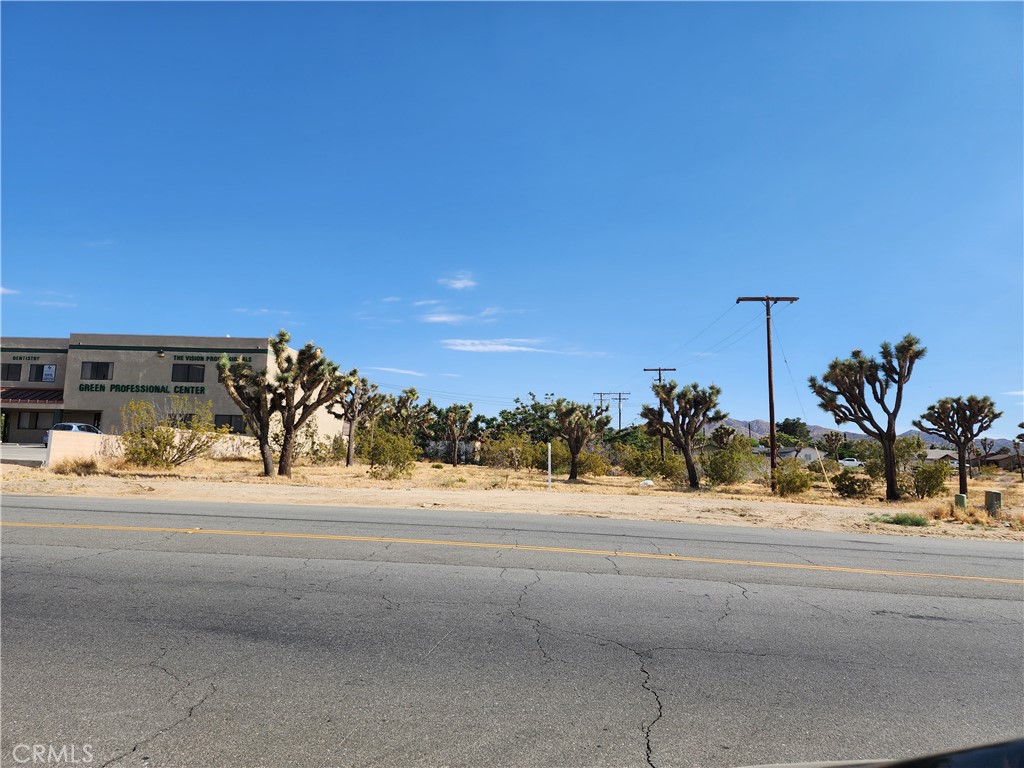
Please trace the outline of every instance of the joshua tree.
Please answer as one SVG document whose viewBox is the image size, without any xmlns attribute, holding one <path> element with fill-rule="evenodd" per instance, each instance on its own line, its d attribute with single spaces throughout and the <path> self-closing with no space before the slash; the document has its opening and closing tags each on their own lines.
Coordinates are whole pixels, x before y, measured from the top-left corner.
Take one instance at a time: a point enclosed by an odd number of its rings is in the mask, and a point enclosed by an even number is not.
<svg viewBox="0 0 1024 768">
<path fill-rule="evenodd" d="M 976 438 L 991 427 L 994 421 L 1003 415 L 996 410 L 994 402 L 987 396 L 981 398 L 971 395 L 965 399 L 961 397 L 951 398 L 943 398 L 929 407 L 919 419 L 912 422 L 914 427 L 920 431 L 947 441 L 957 449 L 959 468 L 959 492 L 967 495 L 968 465 L 968 453 Z"/>
<path fill-rule="evenodd" d="M 821 442 L 827 455 L 837 461 L 840 459 L 840 450 L 846 441 L 845 436 L 839 432 L 832 431 L 827 433 L 822 437 Z"/>
<path fill-rule="evenodd" d="M 458 467 L 459 455 L 459 443 L 469 428 L 472 415 L 472 403 L 465 405 L 454 403 L 441 412 L 441 421 L 444 426 L 446 439 L 451 443 L 452 449 L 451 464 Z"/>
<path fill-rule="evenodd" d="M 597 406 L 570 401 L 562 398 L 544 404 L 550 408 L 551 419 L 549 423 L 551 434 L 563 438 L 567 443 L 571 459 L 569 481 L 577 481 L 579 472 L 579 456 L 583 449 L 596 437 L 604 433 L 611 421 L 607 406 Z"/>
<path fill-rule="evenodd" d="M 283 439 L 277 473 L 291 477 L 295 434 L 321 406 L 334 399 L 351 383 L 348 376 L 339 372 L 337 364 L 324 357 L 322 349 L 309 342 L 296 353 L 286 346 L 292 337 L 283 329 L 269 341 L 276 369 L 271 380 L 266 370 L 256 372 L 240 359 L 232 362 L 224 354 L 218 364 L 222 380 L 229 395 L 242 411 L 247 423 L 259 442 L 265 475 L 274 476 L 270 444 L 270 417 L 276 412 L 282 421 Z"/>
<path fill-rule="evenodd" d="M 359 425 L 374 419 L 384 402 L 386 396 L 377 391 L 377 386 L 371 383 L 365 378 L 358 378 L 358 373 L 354 368 L 348 375 L 352 382 L 337 400 L 327 405 L 327 410 L 337 418 L 348 421 L 346 466 L 351 466 L 354 457 L 355 437 Z"/>
<path fill-rule="evenodd" d="M 881 343 L 880 360 L 865 356 L 861 350 L 853 350 L 849 359 L 833 359 L 820 382 L 813 376 L 808 379 L 810 387 L 820 401 L 819 406 L 834 417 L 836 425 L 853 422 L 866 434 L 878 441 L 882 445 L 886 486 L 886 496 L 889 501 L 900 499 L 895 453 L 896 433 L 896 420 L 902 404 L 904 388 L 911 376 L 915 363 L 927 353 L 919 339 L 908 333 L 894 348 L 887 342 Z M 884 417 L 876 418 L 869 404 L 869 398 L 882 409 Z M 894 390 L 891 404 L 885 399 Z"/>
<path fill-rule="evenodd" d="M 723 420 L 728 416 L 718 409 L 718 400 L 721 393 L 720 387 L 713 385 L 704 390 L 696 383 L 686 385 L 679 389 L 676 381 L 652 384 L 652 391 L 658 399 L 660 407 L 644 405 L 640 416 L 645 420 L 648 433 L 653 436 L 662 436 L 669 440 L 682 454 L 686 463 L 690 488 L 699 488 L 699 478 L 693 454 L 696 436 L 701 435 L 705 425 Z"/>
</svg>

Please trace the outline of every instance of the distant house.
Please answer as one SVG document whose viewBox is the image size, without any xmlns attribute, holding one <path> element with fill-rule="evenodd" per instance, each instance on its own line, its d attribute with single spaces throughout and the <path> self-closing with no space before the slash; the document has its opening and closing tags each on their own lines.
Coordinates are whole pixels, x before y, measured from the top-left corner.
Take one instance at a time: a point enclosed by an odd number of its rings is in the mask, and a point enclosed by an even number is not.
<svg viewBox="0 0 1024 768">
<path fill-rule="evenodd" d="M 990 454 L 980 458 L 980 462 L 982 466 L 995 466 L 1001 469 L 1008 470 L 1018 470 L 1020 467 L 1020 457 L 1012 453 L 997 453 Z"/>
<path fill-rule="evenodd" d="M 929 464 L 935 463 L 940 461 L 953 462 L 958 461 L 958 455 L 955 450 L 941 449 L 928 449 L 925 453 L 924 463 Z"/>
</svg>

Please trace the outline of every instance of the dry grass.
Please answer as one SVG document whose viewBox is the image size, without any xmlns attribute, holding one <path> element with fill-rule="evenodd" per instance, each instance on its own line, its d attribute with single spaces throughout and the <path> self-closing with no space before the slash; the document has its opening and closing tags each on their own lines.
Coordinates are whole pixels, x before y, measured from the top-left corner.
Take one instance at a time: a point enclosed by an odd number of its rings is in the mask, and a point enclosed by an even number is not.
<svg viewBox="0 0 1024 768">
<path fill-rule="evenodd" d="M 102 470 L 96 460 L 92 458 L 67 458 L 54 465 L 51 470 L 54 474 L 84 476 L 100 474 Z"/>
<path fill-rule="evenodd" d="M 424 507 L 487 512 L 520 512 L 803 529 L 915 535 L 949 535 L 972 538 L 1021 538 L 1024 530 L 1024 486 L 1009 473 L 972 481 L 968 512 L 955 515 L 950 501 L 957 488 L 951 482 L 945 498 L 884 503 L 880 488 L 868 499 L 845 499 L 831 495 L 824 480 L 819 478 L 808 492 L 787 498 L 773 497 L 765 482 L 749 482 L 729 487 L 695 490 L 658 480 L 653 487 L 640 487 L 641 478 L 622 475 L 586 478 L 569 484 L 564 475 L 555 478 L 549 493 L 546 472 L 531 470 L 514 471 L 473 465 L 454 467 L 425 461 L 415 463 L 411 477 L 392 480 L 370 478 L 367 466 L 297 464 L 292 478 L 265 478 L 258 457 L 233 456 L 220 459 L 205 459 L 172 469 L 135 469 L 114 458 L 100 459 L 96 476 L 59 475 L 55 471 L 2 465 L 3 493 L 38 495 L 74 495 L 110 498 L 139 495 L 162 499 L 402 508 Z M 884 517 L 902 513 L 921 514 L 936 522 L 926 528 L 909 528 L 880 522 Z M 1003 512 L 997 520 L 990 520 L 980 507 L 986 489 L 1003 492 Z"/>
</svg>

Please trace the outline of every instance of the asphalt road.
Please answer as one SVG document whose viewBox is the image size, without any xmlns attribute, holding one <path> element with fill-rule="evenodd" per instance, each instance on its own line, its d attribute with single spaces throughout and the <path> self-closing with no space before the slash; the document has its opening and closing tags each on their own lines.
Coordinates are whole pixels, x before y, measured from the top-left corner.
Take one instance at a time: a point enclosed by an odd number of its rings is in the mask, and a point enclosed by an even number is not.
<svg viewBox="0 0 1024 768">
<path fill-rule="evenodd" d="M 905 756 L 1021 736 L 1024 731 L 1024 550 L 1021 544 L 797 532 L 565 517 L 6 496 L 2 504 L 2 764 L 16 766 L 31 745 L 47 745 L 92 766 L 706 766 Z"/>
</svg>

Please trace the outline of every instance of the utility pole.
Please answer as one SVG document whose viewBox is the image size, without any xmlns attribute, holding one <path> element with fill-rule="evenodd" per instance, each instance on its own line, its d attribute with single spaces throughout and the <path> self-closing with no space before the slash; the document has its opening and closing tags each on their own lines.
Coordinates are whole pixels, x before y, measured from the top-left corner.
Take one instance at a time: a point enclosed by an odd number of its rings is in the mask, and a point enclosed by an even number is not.
<svg viewBox="0 0 1024 768">
<path fill-rule="evenodd" d="M 618 402 L 618 430 L 621 431 L 622 405 L 623 400 L 628 399 L 627 396 L 631 393 L 627 392 L 614 392 L 607 394 L 616 396 L 609 399 L 616 399 Z"/>
<path fill-rule="evenodd" d="M 764 302 L 766 314 L 768 377 L 769 411 L 769 428 L 771 479 L 771 489 L 774 494 L 776 489 L 775 472 L 777 464 L 776 447 L 776 433 L 774 403 L 771 323 L 771 306 L 780 302 L 795 303 L 800 297 L 781 297 L 766 296 L 762 297 L 738 297 L 735 303 L 746 302 Z"/>
<path fill-rule="evenodd" d="M 609 392 L 595 392 L 594 395 L 599 398 L 599 403 L 601 408 L 605 407 L 604 406 L 604 397 L 609 395 L 616 394 Z"/>
<path fill-rule="evenodd" d="M 644 371 L 652 372 L 656 371 L 658 374 L 658 383 L 662 384 L 662 372 L 675 372 L 677 368 L 650 367 L 652 368 L 643 368 Z M 665 454 L 664 435 L 659 435 L 661 458 L 663 462 L 665 458 Z M 664 408 L 659 399 L 659 419 L 663 422 Z"/>
</svg>

